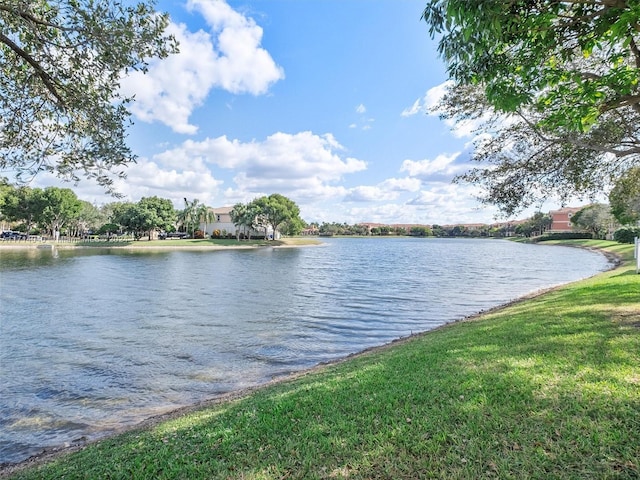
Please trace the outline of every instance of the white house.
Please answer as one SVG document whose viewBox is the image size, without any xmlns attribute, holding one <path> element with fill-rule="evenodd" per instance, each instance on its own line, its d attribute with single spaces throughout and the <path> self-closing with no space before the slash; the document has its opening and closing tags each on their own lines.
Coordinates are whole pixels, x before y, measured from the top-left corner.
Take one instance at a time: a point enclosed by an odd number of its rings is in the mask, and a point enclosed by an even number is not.
<svg viewBox="0 0 640 480">
<path fill-rule="evenodd" d="M 210 208 L 209 210 L 213 212 L 213 222 L 205 225 L 204 221 L 200 223 L 200 230 L 205 231 L 205 236 L 210 237 L 216 229 L 222 236 L 226 232 L 227 235 L 236 236 L 238 228 L 233 224 L 230 213 L 234 207 L 220 207 L 218 208 Z M 251 229 L 251 237 L 261 237 L 265 235 L 264 229 L 259 230 Z M 268 226 L 266 234 L 273 239 L 273 229 Z M 245 233 L 246 227 L 241 226 L 240 229 L 241 233 Z M 279 232 L 276 232 L 276 239 L 280 238 Z"/>
</svg>

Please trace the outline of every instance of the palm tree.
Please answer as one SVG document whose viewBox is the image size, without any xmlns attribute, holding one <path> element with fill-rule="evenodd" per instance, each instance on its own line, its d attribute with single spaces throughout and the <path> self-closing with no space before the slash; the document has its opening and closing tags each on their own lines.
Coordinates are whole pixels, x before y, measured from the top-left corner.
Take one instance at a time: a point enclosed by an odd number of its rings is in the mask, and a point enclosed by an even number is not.
<svg viewBox="0 0 640 480">
<path fill-rule="evenodd" d="M 232 221 L 236 229 L 236 235 L 237 241 L 240 241 L 240 237 L 241 231 L 240 227 L 246 226 L 248 208 L 248 204 L 236 203 L 232 209 L 229 213 Z"/>
<path fill-rule="evenodd" d="M 203 204 L 201 204 L 197 209 L 197 216 L 198 222 L 204 223 L 204 231 L 205 237 L 208 236 L 207 230 L 208 224 L 213 222 L 215 219 L 215 214 L 214 210 L 210 208 Z"/>
<path fill-rule="evenodd" d="M 191 227 L 191 236 L 193 237 L 195 229 L 195 225 L 198 220 L 198 211 L 200 202 L 197 198 L 190 202 L 184 197 L 185 206 L 184 210 L 179 214 L 179 219 L 182 224 L 185 228 L 185 232 L 188 233 Z"/>
</svg>

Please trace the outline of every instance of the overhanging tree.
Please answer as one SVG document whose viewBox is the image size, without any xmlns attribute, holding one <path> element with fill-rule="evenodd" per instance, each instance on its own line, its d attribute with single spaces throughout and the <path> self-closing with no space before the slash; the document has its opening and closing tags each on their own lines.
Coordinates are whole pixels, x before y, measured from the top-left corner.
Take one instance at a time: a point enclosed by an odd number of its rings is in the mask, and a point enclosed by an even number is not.
<svg viewBox="0 0 640 480">
<path fill-rule="evenodd" d="M 124 176 L 124 166 L 136 159 L 125 141 L 130 115 L 126 107 L 133 99 L 122 95 L 119 89 L 120 78 L 131 70 L 146 70 L 148 60 L 153 57 L 164 57 L 177 50 L 175 41 L 164 33 L 169 17 L 155 12 L 153 0 L 134 3 L 122 0 L 0 0 L 0 168 L 5 171 L 13 171 L 20 182 L 42 171 L 49 171 L 64 179 L 76 181 L 82 176 L 94 179 L 111 192 L 114 176 Z"/>
<path fill-rule="evenodd" d="M 541 198 L 558 195 L 565 198 L 573 194 L 588 196 L 603 192 L 630 168 L 639 164 L 640 142 L 638 127 L 640 120 L 640 52 L 638 45 L 640 26 L 640 11 L 633 2 L 618 1 L 492 0 L 430 0 L 423 14 L 433 36 L 439 38 L 439 53 L 445 61 L 453 85 L 438 109 L 446 118 L 481 120 L 481 133 L 489 134 L 478 145 L 474 159 L 488 165 L 471 171 L 460 179 L 479 183 L 486 189 L 485 201 L 499 206 L 506 214 L 511 214 Z"/>
</svg>

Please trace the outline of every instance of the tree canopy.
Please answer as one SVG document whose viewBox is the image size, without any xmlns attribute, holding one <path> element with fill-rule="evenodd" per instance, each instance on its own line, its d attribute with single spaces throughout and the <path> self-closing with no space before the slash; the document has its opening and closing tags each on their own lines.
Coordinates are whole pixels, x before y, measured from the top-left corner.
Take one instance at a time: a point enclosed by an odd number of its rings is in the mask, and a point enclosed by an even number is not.
<svg viewBox="0 0 640 480">
<path fill-rule="evenodd" d="M 608 205 L 600 204 L 594 204 L 583 208 L 574 214 L 571 220 L 572 225 L 580 229 L 588 231 L 596 238 L 604 239 L 608 233 L 612 232 L 617 227 L 614 218 Z"/>
<path fill-rule="evenodd" d="M 278 193 L 257 198 L 247 204 L 237 203 L 230 212 L 231 219 L 237 229 L 236 233 L 238 240 L 240 237 L 240 228 L 242 227 L 245 233 L 250 237 L 252 229 L 260 230 L 264 230 L 266 238 L 269 226 L 272 228 L 274 241 L 278 231 L 284 234 L 294 235 L 300 233 L 305 223 L 300 217 L 300 211 L 298 205 L 290 199 Z"/>
<path fill-rule="evenodd" d="M 250 240 L 251 238 L 251 231 L 255 227 L 254 223 L 258 213 L 253 203 L 245 204 L 237 202 L 229 213 L 232 221 L 236 229 L 236 237 L 239 242 L 242 233 L 246 234 Z"/>
<path fill-rule="evenodd" d="M 631 224 L 640 222 L 640 167 L 635 167 L 626 172 L 618 181 L 609 194 L 609 202 L 611 206 L 611 211 L 615 218 L 622 224 Z"/>
<path fill-rule="evenodd" d="M 299 208 L 295 202 L 288 198 L 280 194 L 275 193 L 268 196 L 258 198 L 253 202 L 257 207 L 259 212 L 264 218 L 264 223 L 268 224 L 273 230 L 274 240 L 277 231 L 284 225 L 294 225 L 294 229 L 303 223 L 299 216 L 300 212 Z"/>
<path fill-rule="evenodd" d="M 74 191 L 68 188 L 46 187 L 43 192 L 43 203 L 44 207 L 41 216 L 40 221 L 49 226 L 49 229 L 57 236 L 62 227 L 78 215 L 82 208 L 82 202 L 77 197 Z"/>
<path fill-rule="evenodd" d="M 26 181 L 38 172 L 49 171 L 64 179 L 77 181 L 82 176 L 94 179 L 111 192 L 114 176 L 124 176 L 123 166 L 136 159 L 125 141 L 130 115 L 126 107 L 133 99 L 123 96 L 119 89 L 119 80 L 131 70 L 146 70 L 148 60 L 153 57 L 164 57 L 177 50 L 175 41 L 164 33 L 169 17 L 155 12 L 153 0 L 134 3 L 123 0 L 0 0 L 0 169 L 14 172 L 17 179 Z"/>
<path fill-rule="evenodd" d="M 640 77 L 640 11 L 634 2 L 599 0 L 589 1 L 521 0 L 429 0 L 423 14 L 433 36 L 439 38 L 439 53 L 446 63 L 452 86 L 437 109 L 447 118 L 480 121 L 479 133 L 487 134 L 479 142 L 473 158 L 485 164 L 459 179 L 478 183 L 486 189 L 485 201 L 499 206 L 506 214 L 511 214 L 541 198 L 552 196 L 568 197 L 574 193 L 582 197 L 604 192 L 630 168 L 640 163 L 640 86 L 638 81 Z"/>
<path fill-rule="evenodd" d="M 138 239 L 147 232 L 151 240 L 153 230 L 166 230 L 171 228 L 176 220 L 176 213 L 172 203 L 169 199 L 165 199 L 154 196 L 152 197 L 143 197 L 138 203 L 129 203 L 118 205 L 114 212 L 113 220 L 127 230 L 131 231 L 137 239 Z"/>
</svg>

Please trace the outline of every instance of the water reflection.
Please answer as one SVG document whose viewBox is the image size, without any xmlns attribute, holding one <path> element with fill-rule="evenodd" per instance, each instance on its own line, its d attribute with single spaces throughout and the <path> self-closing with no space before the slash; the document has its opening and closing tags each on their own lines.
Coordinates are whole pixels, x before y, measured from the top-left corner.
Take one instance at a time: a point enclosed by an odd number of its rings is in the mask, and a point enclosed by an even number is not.
<svg viewBox="0 0 640 480">
<path fill-rule="evenodd" d="M 587 276 L 608 266 L 603 256 L 575 249 L 517 244 L 505 241 L 413 239 L 330 239 L 326 246 L 313 248 L 206 251 L 61 250 L 57 252 L 41 250 L 2 253 L 0 264 L 2 319 L 0 326 L 0 462 L 18 461 L 46 447 L 100 435 L 163 411 L 233 390 L 259 384 L 276 377 L 451 321 L 516 298 L 533 290 Z"/>
</svg>

